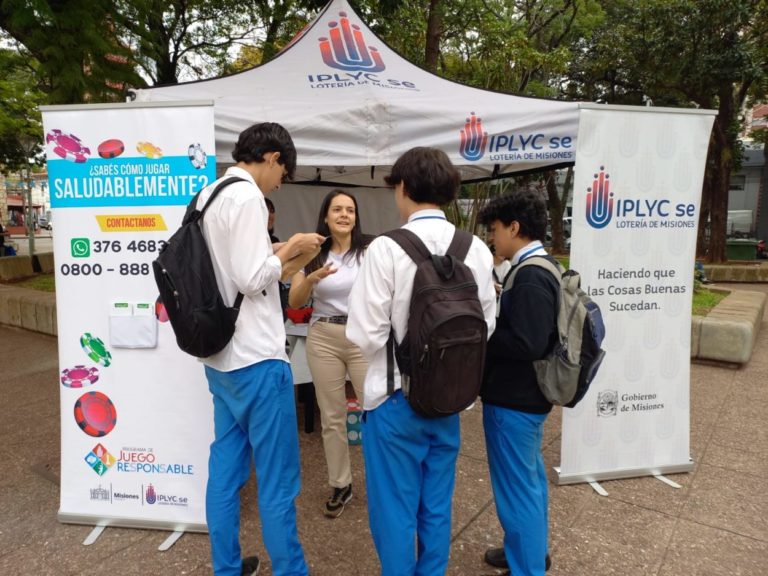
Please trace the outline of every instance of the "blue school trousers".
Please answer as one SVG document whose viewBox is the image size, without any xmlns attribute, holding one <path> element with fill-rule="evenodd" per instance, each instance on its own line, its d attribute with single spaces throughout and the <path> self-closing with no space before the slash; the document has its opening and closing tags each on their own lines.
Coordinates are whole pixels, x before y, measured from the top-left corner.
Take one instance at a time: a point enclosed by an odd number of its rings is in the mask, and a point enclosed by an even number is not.
<svg viewBox="0 0 768 576">
<path fill-rule="evenodd" d="M 365 413 L 362 433 L 370 527 L 381 565 L 381 576 L 438 576 L 444 574 L 448 565 L 451 534 L 451 506 L 455 477 L 455 465 L 460 443 L 459 414 L 441 418 L 425 418 L 415 413 L 399 389 L 379 407 Z"/>
<path fill-rule="evenodd" d="M 548 487 L 541 448 L 544 422 L 549 414 L 533 414 L 487 404 L 483 404 L 483 421 L 492 487 L 498 516 L 504 532 L 504 549 L 511 573 L 516 576 L 545 576 L 545 559 L 548 549 Z"/>
<path fill-rule="evenodd" d="M 241 576 L 241 551 L 239 543 L 240 511 L 240 491 L 250 476 L 251 460 L 255 465 L 258 493 L 258 504 L 264 543 L 272 563 L 272 573 L 277 576 L 307 576 L 308 570 L 297 534 L 295 501 L 300 489 L 300 466 L 293 383 L 289 364 L 279 360 L 266 360 L 234 371 L 222 372 L 206 366 L 205 371 L 213 398 L 214 414 L 214 440 L 210 447 L 208 480 L 206 496 L 206 513 L 215 576 Z"/>
</svg>

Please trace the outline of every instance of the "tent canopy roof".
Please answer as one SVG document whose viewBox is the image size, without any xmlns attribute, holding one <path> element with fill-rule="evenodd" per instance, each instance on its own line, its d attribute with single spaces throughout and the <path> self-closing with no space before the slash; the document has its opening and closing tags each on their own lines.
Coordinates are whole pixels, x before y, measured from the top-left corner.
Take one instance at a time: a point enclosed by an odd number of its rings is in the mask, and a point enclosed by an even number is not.
<svg viewBox="0 0 768 576">
<path fill-rule="evenodd" d="M 234 75 L 136 91 L 137 101 L 214 100 L 217 163 L 231 164 L 231 153 L 240 132 L 254 122 L 280 122 L 292 134 L 298 155 L 297 182 L 323 182 L 344 185 L 381 186 L 389 168 L 402 153 L 416 145 L 441 148 L 461 170 L 464 181 L 572 163 L 575 159 L 579 104 L 514 96 L 478 89 L 440 78 L 406 61 L 375 36 L 345 0 L 332 0 L 287 48 L 266 64 Z"/>
</svg>

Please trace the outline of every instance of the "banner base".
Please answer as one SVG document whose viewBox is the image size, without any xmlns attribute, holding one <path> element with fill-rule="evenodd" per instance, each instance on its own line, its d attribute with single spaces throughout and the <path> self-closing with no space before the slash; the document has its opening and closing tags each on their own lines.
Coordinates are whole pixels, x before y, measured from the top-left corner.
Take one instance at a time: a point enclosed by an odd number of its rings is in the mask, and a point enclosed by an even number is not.
<svg viewBox="0 0 768 576">
<path fill-rule="evenodd" d="M 687 463 L 676 465 L 669 465 L 657 467 L 648 467 L 590 473 L 562 474 L 559 466 L 554 468 L 557 475 L 557 485 L 563 485 L 594 482 L 605 480 L 623 479 L 646 476 L 656 476 L 667 474 L 688 473 L 693 469 L 694 464 L 691 458 Z"/>
<path fill-rule="evenodd" d="M 208 533 L 207 525 L 205 524 L 164 521 L 145 519 L 134 519 L 122 517 L 100 516 L 85 515 L 59 511 L 57 519 L 62 523 L 104 527 L 113 527 L 158 530 L 176 532 L 185 532 Z"/>
</svg>

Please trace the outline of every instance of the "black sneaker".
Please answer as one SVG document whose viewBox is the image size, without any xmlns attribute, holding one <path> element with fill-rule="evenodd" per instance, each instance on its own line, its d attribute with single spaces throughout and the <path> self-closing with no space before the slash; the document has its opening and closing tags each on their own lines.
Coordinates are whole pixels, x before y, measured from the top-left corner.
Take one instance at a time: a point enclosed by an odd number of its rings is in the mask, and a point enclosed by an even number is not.
<svg viewBox="0 0 768 576">
<path fill-rule="evenodd" d="M 486 551 L 484 557 L 485 562 L 490 565 L 497 568 L 508 568 L 508 564 L 505 556 L 504 547 L 498 548 L 491 548 Z M 551 558 L 548 553 L 545 558 L 545 571 L 549 571 L 551 566 Z"/>
<path fill-rule="evenodd" d="M 346 504 L 352 497 L 352 483 L 347 486 L 342 488 L 333 488 L 333 492 L 331 496 L 325 504 L 324 513 L 327 517 L 334 518 L 339 517 L 342 513 Z"/>
<path fill-rule="evenodd" d="M 258 574 L 260 567 L 260 559 L 256 556 L 251 556 L 242 559 L 242 563 L 241 576 L 255 576 Z"/>
</svg>

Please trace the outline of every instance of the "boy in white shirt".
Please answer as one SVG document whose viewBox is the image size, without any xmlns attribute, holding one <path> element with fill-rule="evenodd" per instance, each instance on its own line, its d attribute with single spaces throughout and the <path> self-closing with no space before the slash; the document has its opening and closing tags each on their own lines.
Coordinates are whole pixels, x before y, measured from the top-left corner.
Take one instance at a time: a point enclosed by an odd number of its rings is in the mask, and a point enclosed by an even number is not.
<svg viewBox="0 0 768 576">
<path fill-rule="evenodd" d="M 350 296 L 347 337 L 359 346 L 369 365 L 364 387 L 363 441 L 370 526 L 384 576 L 434 576 L 445 573 L 448 562 L 451 530 L 451 504 L 460 439 L 458 414 L 439 418 L 426 418 L 416 413 L 403 395 L 399 370 L 394 370 L 394 393 L 388 397 L 386 346 L 391 330 L 397 342 L 401 342 L 407 330 L 408 314 L 416 265 L 395 241 L 387 237 L 379 237 L 371 243 Z M 430 148 L 414 148 L 402 155 L 394 165 L 386 183 L 394 187 L 394 198 L 406 229 L 416 233 L 432 254 L 445 254 L 453 238 L 455 227 L 447 221 L 440 207 L 456 198 L 461 177 L 444 152 Z M 475 236 L 465 260 L 477 283 L 479 297 L 490 336 L 495 324 L 495 292 L 491 276 L 492 256 L 486 245 Z M 414 553 L 414 538 L 418 539 L 418 554 Z"/>
<path fill-rule="evenodd" d="M 240 490 L 249 478 L 253 459 L 258 481 L 258 503 L 264 543 L 271 560 L 273 575 L 308 575 L 308 570 L 297 535 L 295 501 L 300 489 L 299 455 L 292 376 L 285 351 L 285 334 L 278 291 L 278 279 L 304 265 L 307 257 L 316 254 L 323 239 L 319 234 L 295 234 L 274 253 L 267 226 L 268 212 L 264 195 L 277 190 L 284 179 L 292 177 L 296 166 L 296 151 L 289 133 L 277 123 L 255 124 L 242 132 L 232 154 L 236 164 L 200 194 L 197 208 L 202 209 L 219 181 L 234 176 L 242 179 L 223 188 L 202 220 L 202 230 L 210 252 L 218 286 L 226 305 L 232 306 L 239 292 L 243 295 L 234 335 L 223 351 L 202 359 L 213 399 L 214 421 L 214 440 L 210 447 L 206 510 L 214 575 L 219 576 L 255 575 L 259 568 L 259 559 L 254 556 L 242 559 L 239 542 Z"/>
</svg>

